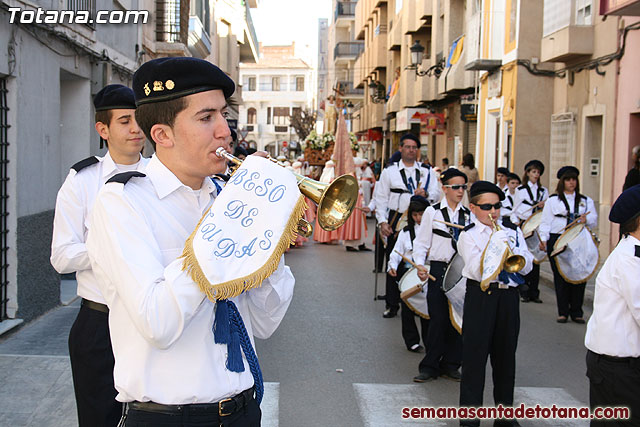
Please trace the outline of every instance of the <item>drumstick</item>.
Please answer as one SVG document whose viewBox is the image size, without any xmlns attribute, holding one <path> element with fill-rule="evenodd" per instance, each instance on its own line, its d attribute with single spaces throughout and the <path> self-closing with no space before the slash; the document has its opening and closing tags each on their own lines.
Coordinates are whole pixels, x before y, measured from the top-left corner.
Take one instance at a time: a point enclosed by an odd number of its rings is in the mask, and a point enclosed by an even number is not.
<svg viewBox="0 0 640 427">
<path fill-rule="evenodd" d="M 534 209 L 545 203 L 545 201 L 542 201 L 530 207 L 523 211 L 523 213 L 527 212 L 532 209 Z"/>
<path fill-rule="evenodd" d="M 417 269 L 420 269 L 418 265 L 417 265 L 410 259 L 406 257 L 398 251 L 396 250 L 393 251 L 400 255 L 405 262 L 407 262 Z M 431 279 L 432 281 L 436 281 L 436 278 L 428 273 L 427 272 L 429 279 Z"/>
<path fill-rule="evenodd" d="M 435 219 L 432 220 L 435 222 L 437 222 L 442 223 L 448 226 L 453 227 L 460 229 L 462 229 L 467 228 L 463 225 L 457 224 L 439 220 Z"/>
<path fill-rule="evenodd" d="M 563 232 L 572 226 L 581 218 L 585 216 L 591 212 L 589 211 L 588 211 L 581 215 L 565 227 L 561 230 Z"/>
</svg>

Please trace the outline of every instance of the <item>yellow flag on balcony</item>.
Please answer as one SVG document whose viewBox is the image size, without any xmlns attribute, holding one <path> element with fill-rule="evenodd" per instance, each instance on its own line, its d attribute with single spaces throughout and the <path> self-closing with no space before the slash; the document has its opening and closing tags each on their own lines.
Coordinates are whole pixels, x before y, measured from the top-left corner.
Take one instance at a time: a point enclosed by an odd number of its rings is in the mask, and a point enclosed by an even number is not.
<svg viewBox="0 0 640 427">
<path fill-rule="evenodd" d="M 463 47 L 464 35 L 454 41 L 451 47 L 446 66 L 449 67 L 454 64 L 458 62 L 461 56 L 463 51 Z"/>
</svg>

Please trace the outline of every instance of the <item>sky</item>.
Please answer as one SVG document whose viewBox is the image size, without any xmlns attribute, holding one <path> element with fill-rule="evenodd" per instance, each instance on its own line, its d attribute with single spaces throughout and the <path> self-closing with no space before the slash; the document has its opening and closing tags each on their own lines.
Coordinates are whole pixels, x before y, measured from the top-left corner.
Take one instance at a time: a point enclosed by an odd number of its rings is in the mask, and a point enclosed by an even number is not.
<svg viewBox="0 0 640 427">
<path fill-rule="evenodd" d="M 295 40 L 297 55 L 313 66 L 317 63 L 318 18 L 329 18 L 331 14 L 331 0 L 259 0 L 258 8 L 251 10 L 252 18 L 259 42 L 265 45 L 286 45 Z"/>
</svg>

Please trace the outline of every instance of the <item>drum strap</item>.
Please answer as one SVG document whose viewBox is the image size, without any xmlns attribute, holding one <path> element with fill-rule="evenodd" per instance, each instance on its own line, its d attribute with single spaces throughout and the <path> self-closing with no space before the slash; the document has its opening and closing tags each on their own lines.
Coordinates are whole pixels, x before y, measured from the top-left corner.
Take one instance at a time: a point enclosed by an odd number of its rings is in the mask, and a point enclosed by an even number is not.
<svg viewBox="0 0 640 427">
<path fill-rule="evenodd" d="M 420 178 L 420 172 L 418 167 L 416 167 L 415 172 L 415 181 L 414 185 L 410 186 L 407 180 L 405 169 L 400 169 L 400 174 L 402 178 L 404 184 L 409 191 L 409 193 L 413 194 L 415 187 L 418 183 Z"/>
<path fill-rule="evenodd" d="M 529 185 L 527 184 L 526 184 L 522 186 L 526 189 L 528 194 L 531 201 L 529 204 L 528 201 L 526 201 L 522 202 L 528 205 L 533 206 L 541 201 L 544 194 L 544 189 L 542 186 L 538 185 L 537 191 L 535 199 L 534 198 L 533 193 Z M 534 213 L 541 208 L 538 207 L 533 209 L 532 213 Z"/>
<path fill-rule="evenodd" d="M 566 217 L 567 221 L 567 225 L 571 223 L 574 219 L 578 217 L 579 209 L 579 203 L 582 196 L 577 193 L 575 194 L 574 207 L 574 212 L 572 213 L 569 205 L 563 192 L 562 194 L 559 195 L 559 199 L 563 202 L 567 211 L 567 215 L 558 215 L 556 216 Z"/>
</svg>

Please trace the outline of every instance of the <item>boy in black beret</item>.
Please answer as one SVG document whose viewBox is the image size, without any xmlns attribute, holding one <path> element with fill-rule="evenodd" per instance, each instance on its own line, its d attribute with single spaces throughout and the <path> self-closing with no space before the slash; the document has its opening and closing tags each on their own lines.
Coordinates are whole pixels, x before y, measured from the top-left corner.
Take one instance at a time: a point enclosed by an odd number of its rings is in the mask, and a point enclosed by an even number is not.
<svg viewBox="0 0 640 427">
<path fill-rule="evenodd" d="M 496 179 L 497 180 L 496 184 L 501 190 L 506 191 L 507 189 L 507 178 L 510 173 L 509 169 L 505 167 L 499 167 L 497 168 Z"/>
<path fill-rule="evenodd" d="M 463 347 L 462 366 L 462 378 L 460 390 L 460 407 L 483 407 L 483 397 L 487 359 L 490 355 L 493 375 L 495 405 L 513 406 L 513 399 L 515 376 L 515 356 L 520 323 L 518 286 L 523 282 L 521 275 L 528 273 L 532 269 L 533 257 L 528 250 L 522 231 L 512 224 L 501 223 L 499 216 L 501 204 L 505 197 L 503 191 L 494 184 L 486 181 L 477 181 L 470 189 L 470 208 L 476 219 L 461 235 L 458 243 L 459 253 L 464 261 L 463 275 L 467 280 L 467 288 L 465 297 L 462 332 Z M 481 268 L 485 249 L 491 238 L 507 242 L 512 252 L 524 258 L 524 266 L 517 274 L 509 274 L 503 270 L 493 282 L 489 283 L 486 289 L 481 288 L 482 274 Z M 480 420 L 461 420 L 461 425 L 470 426 L 480 426 Z M 517 424 L 512 420 L 496 420 L 495 425 L 512 425 Z"/>
<path fill-rule="evenodd" d="M 592 410 L 599 407 L 627 407 L 630 411 L 630 419 L 623 424 L 640 425 L 640 336 L 639 315 L 640 299 L 640 287 L 637 282 L 640 275 L 640 184 L 623 191 L 610 210 L 609 220 L 620 225 L 620 231 L 623 237 L 604 263 L 596 279 L 593 313 L 588 322 L 585 337 L 587 372 L 590 384 L 590 405 Z M 604 422 L 597 423 L 592 421 L 592 425 L 610 425 Z"/>
<path fill-rule="evenodd" d="M 57 196 L 52 240 L 51 263 L 60 274 L 76 272 L 77 292 L 82 299 L 82 304 L 69 335 L 69 351 L 78 416 L 78 422 L 81 427 L 106 426 L 115 426 L 120 418 L 123 405 L 115 399 L 117 393 L 113 381 L 114 358 L 110 340 L 106 301 L 91 267 L 85 244 L 88 230 L 89 215 L 99 191 L 108 179 L 121 172 L 144 169 L 147 162 L 140 154 L 144 141 L 144 136 L 135 119 L 135 103 L 133 91 L 127 87 L 116 83 L 102 88 L 94 97 L 95 117 L 95 128 L 102 142 L 107 142 L 108 152 L 102 157 L 92 156 L 73 165 Z"/>
<path fill-rule="evenodd" d="M 215 184 L 210 177 L 226 171 L 226 159 L 215 154 L 218 147 L 230 151 L 231 133 L 227 123 L 227 100 L 234 92 L 235 84 L 224 72 L 210 62 L 196 58 L 172 57 L 151 60 L 140 67 L 133 78 L 138 123 L 157 150 L 142 174 L 138 172 L 116 175 L 103 189 L 95 203 L 87 244 L 92 264 L 99 273 L 99 283 L 107 299 L 115 361 L 113 373 L 119 401 L 126 402 L 125 426 L 259 425 L 261 416 L 259 406 L 264 391 L 261 371 L 253 346 L 253 337 L 269 338 L 283 318 L 292 297 L 295 280 L 282 259 L 274 273 L 263 281 L 260 287 L 223 302 L 212 303 L 183 268 L 182 251 L 188 238 L 217 195 Z M 228 333 L 227 344 L 215 342 L 213 332 L 225 329 Z M 228 314 L 218 316 L 218 307 L 228 308 Z"/>
</svg>

